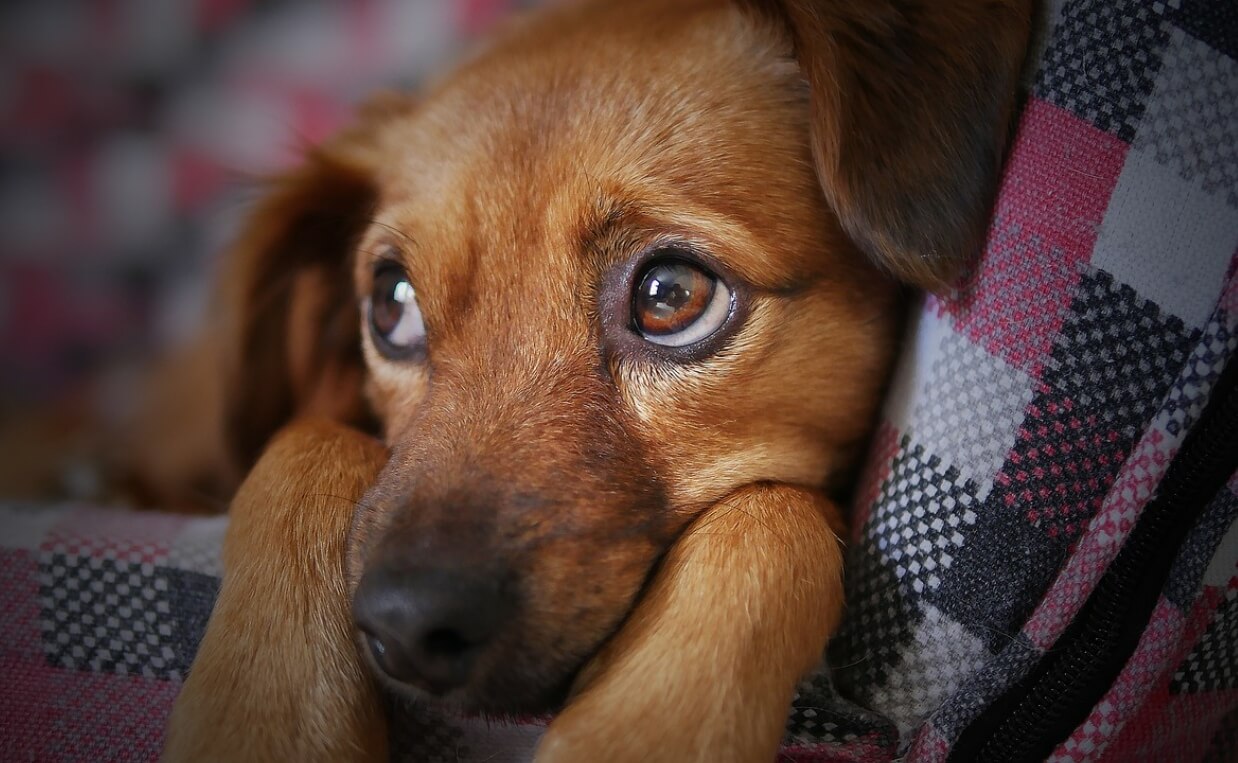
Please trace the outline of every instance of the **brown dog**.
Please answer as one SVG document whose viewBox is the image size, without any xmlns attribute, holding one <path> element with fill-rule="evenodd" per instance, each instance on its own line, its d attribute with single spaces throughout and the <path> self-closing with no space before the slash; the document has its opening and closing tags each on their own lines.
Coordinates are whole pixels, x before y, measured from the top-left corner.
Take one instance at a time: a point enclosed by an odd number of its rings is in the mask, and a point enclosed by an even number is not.
<svg viewBox="0 0 1238 763">
<path fill-rule="evenodd" d="M 227 444 L 243 467 L 290 418 L 317 415 L 363 428 L 376 421 L 389 453 L 338 425 L 296 424 L 269 448 L 234 502 L 222 596 L 172 721 L 169 759 L 334 759 L 382 754 L 377 694 L 349 641 L 355 620 L 363 657 L 388 688 L 481 710 L 542 711 L 568 701 L 538 749 L 541 759 L 754 760 L 773 756 L 796 681 L 817 661 L 841 608 L 840 555 L 829 491 L 847 478 L 870 428 L 897 339 L 900 289 L 882 270 L 918 287 L 941 288 L 979 244 L 996 180 L 1031 18 L 1025 0 L 837 1 L 642 0 L 571 5 L 517 24 L 419 102 L 391 96 L 366 109 L 358 126 L 314 152 L 302 169 L 282 180 L 252 218 L 226 274 L 221 339 Z"/>
</svg>

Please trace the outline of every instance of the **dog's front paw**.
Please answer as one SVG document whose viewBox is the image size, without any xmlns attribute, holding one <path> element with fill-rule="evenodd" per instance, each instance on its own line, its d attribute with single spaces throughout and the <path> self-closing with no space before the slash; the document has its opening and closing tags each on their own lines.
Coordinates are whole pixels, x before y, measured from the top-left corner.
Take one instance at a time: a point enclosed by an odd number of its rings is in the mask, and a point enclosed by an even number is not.
<svg viewBox="0 0 1238 763">
<path fill-rule="evenodd" d="M 833 505 L 818 492 L 779 484 L 744 487 L 705 512 L 673 547 L 627 623 L 587 667 L 577 683 L 578 691 L 550 726 L 537 751 L 538 763 L 581 761 L 770 761 L 776 755 L 796 683 L 820 661 L 828 636 L 837 624 L 842 608 L 841 548 L 831 524 L 840 525 Z"/>
<path fill-rule="evenodd" d="M 225 574 L 220 594 L 195 660 L 170 718 L 164 761 L 373 761 L 386 759 L 385 720 L 372 681 L 360 663 L 353 640 L 344 570 L 345 541 L 355 503 L 387 457 L 380 444 L 358 433 L 326 422 L 304 422 L 290 425 L 273 442 L 236 495 L 224 548 Z"/>
</svg>

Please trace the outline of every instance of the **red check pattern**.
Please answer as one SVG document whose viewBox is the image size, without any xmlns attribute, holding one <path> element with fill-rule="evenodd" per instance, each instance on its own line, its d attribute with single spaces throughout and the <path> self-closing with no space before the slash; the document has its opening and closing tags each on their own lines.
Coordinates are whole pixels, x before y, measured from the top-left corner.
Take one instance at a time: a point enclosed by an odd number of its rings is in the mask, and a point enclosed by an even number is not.
<svg viewBox="0 0 1238 763">
<path fill-rule="evenodd" d="M 928 299 L 917 315 L 856 499 L 848 569 L 848 615 L 821 672 L 803 684 L 790 712 L 782 757 L 787 760 L 944 761 L 965 727 L 1052 648 L 1128 538 L 1238 345 L 1238 10 L 1225 0 L 1064 0 L 1053 5 L 1045 47 L 1008 163 L 983 259 L 952 295 Z M 218 585 L 221 521 L 156 517 L 78 506 L 5 508 L 0 543 L 0 664 L 10 689 L 0 694 L 0 748 L 15 759 L 144 760 L 156 758 L 169 705 L 190 662 Z M 1085 721 L 1051 754 L 1054 761 L 1233 760 L 1238 752 L 1238 486 L 1236 474 L 1208 505 L 1185 540 L 1133 656 Z M 475 719 L 407 709 L 393 727 L 396 757 L 403 760 L 528 760 L 546 719 Z M 73 106 L 63 84 L 47 72 L 28 86 L 35 114 L 62 114 Z M 210 165 L 184 161 L 184 199 L 197 198 L 193 178 L 212 177 Z M 244 2 L 203 3 L 208 26 L 243 10 Z M 62 170 L 66 188 L 81 187 L 71 163 Z M 336 113 L 309 100 L 304 114 Z"/>
<path fill-rule="evenodd" d="M 1238 93 L 1238 14 L 1228 5 L 1202 2 L 1150 3 L 1067 0 L 1057 8 L 1006 170 L 984 256 L 975 273 L 945 299 L 929 299 L 913 324 L 911 341 L 886 407 L 885 419 L 857 494 L 855 541 L 849 552 L 848 617 L 830 652 L 832 671 L 804 684 L 791 717 L 788 735 L 824 759 L 850 756 L 847 734 L 863 728 L 883 742 L 870 759 L 945 760 L 955 740 L 993 699 L 1017 683 L 1062 634 L 1130 535 L 1238 344 L 1234 296 L 1238 227 L 1230 151 L 1238 140 L 1238 122 L 1226 118 Z M 1238 711 L 1238 620 L 1227 603 L 1238 588 L 1238 475 L 1210 503 L 1179 554 L 1158 604 L 1129 663 L 1083 724 L 1053 752 L 1053 760 L 1229 759 L 1238 753 L 1232 731 Z"/>
<path fill-rule="evenodd" d="M 295 163 L 304 146 L 319 141 L 347 122 L 355 104 L 382 87 L 414 87 L 437 71 L 466 41 L 524 0 L 356 0 L 352 2 L 257 0 L 104 0 L 74 3 L 15 0 L 0 7 L 0 400 L 46 400 L 66 391 L 81 374 L 117 356 L 180 337 L 204 312 L 203 278 L 253 196 L 254 181 Z"/>
</svg>

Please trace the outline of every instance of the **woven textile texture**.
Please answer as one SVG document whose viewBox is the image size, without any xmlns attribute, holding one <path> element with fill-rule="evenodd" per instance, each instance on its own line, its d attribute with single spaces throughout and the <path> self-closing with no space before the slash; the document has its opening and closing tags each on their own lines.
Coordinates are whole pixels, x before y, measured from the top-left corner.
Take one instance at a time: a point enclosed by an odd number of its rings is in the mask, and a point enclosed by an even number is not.
<svg viewBox="0 0 1238 763">
<path fill-rule="evenodd" d="M 416 87 L 442 69 L 478 31 L 524 0 L 363 0 L 345 3 L 320 0 L 9 0 L 0 4 L 0 403 L 51 399 L 71 388 L 81 373 L 183 337 L 205 312 L 207 272 L 255 197 L 260 180 L 293 164 L 306 145 L 319 141 L 348 121 L 354 105 L 381 87 Z"/>
<path fill-rule="evenodd" d="M 789 715 L 782 757 L 788 760 L 943 761 L 963 730 L 999 695 L 1022 679 L 1066 629 L 1138 521 L 1238 346 L 1238 60 L 1238 7 L 1228 0 L 1063 0 L 1051 8 L 1043 53 L 1016 133 L 982 260 L 948 296 L 926 298 L 910 322 L 909 339 L 856 494 L 848 553 L 847 617 L 820 672 L 802 684 Z M 0 748 L 15 759 L 146 760 L 157 757 L 164 722 L 203 629 L 217 585 L 224 519 L 189 519 L 82 506 L 4 508 L 0 538 L 0 663 L 9 687 L 0 696 Z M 1190 529 L 1130 660 L 1087 717 L 1052 753 L 1052 761 L 1235 760 L 1238 750 L 1238 483 L 1235 473 Z M 546 718 L 477 719 L 403 709 L 392 731 L 398 758 L 409 760 L 528 760 Z"/>
</svg>

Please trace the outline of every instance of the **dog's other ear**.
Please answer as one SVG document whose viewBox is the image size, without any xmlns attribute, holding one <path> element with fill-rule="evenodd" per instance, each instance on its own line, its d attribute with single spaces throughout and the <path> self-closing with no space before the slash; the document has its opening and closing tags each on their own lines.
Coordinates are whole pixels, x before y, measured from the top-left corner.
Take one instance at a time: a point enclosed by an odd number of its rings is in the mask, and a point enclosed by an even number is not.
<svg viewBox="0 0 1238 763">
<path fill-rule="evenodd" d="M 351 270 L 353 250 L 377 203 L 376 173 L 382 160 L 376 138 L 382 125 L 411 109 L 410 101 L 398 95 L 386 95 L 362 108 L 358 124 L 310 151 L 300 167 L 272 181 L 226 258 L 221 285 L 222 358 L 225 440 L 234 462 L 243 470 L 253 463 L 273 433 L 295 415 L 315 415 L 366 428 L 370 418 L 363 394 L 364 367 Z"/>
<path fill-rule="evenodd" d="M 903 281 L 934 291 L 947 287 L 981 244 L 999 175 L 1018 78 L 1030 33 L 1032 0 L 744 0 L 761 15 L 785 26 L 809 89 L 813 156 L 826 195 L 849 235 L 869 256 Z"/>
</svg>

